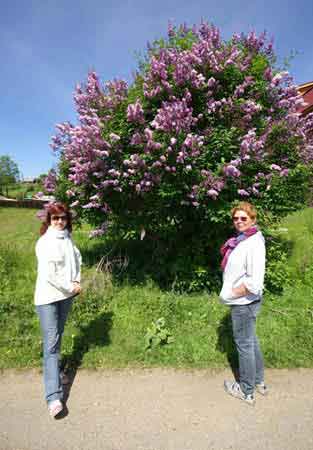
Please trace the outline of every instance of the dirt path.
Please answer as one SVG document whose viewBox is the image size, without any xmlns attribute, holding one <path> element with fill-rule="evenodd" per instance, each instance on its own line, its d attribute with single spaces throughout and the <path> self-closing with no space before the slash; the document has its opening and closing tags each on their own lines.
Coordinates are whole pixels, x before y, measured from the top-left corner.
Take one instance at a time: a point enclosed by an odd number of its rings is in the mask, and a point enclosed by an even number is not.
<svg viewBox="0 0 313 450">
<path fill-rule="evenodd" d="M 267 370 L 267 380 L 272 392 L 268 398 L 257 396 L 257 403 L 254 408 L 226 395 L 223 390 L 223 379 L 231 377 L 231 371 L 182 371 L 156 369 L 152 370 L 94 371 L 78 371 L 69 395 L 67 416 L 59 420 L 49 419 L 42 397 L 41 376 L 37 371 L 5 371 L 0 374 L 0 450 L 95 450 L 265 450 L 313 450 L 313 370 Z"/>
</svg>

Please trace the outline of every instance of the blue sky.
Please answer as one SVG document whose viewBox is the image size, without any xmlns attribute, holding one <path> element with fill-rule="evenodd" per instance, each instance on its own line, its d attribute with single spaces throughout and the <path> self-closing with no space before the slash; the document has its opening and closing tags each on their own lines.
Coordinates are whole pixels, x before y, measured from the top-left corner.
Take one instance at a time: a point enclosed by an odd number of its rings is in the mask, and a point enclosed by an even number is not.
<svg viewBox="0 0 313 450">
<path fill-rule="evenodd" d="M 233 33 L 254 29 L 260 32 L 267 30 L 274 38 L 276 52 L 281 60 L 295 50 L 300 53 L 291 62 L 290 71 L 298 84 L 313 80 L 313 36 L 312 32 L 313 6 L 312 0 L 285 1 L 281 0 L 193 0 L 160 0 L 156 1 L 140 0 L 1 0 L 0 27 L 0 52 L 1 58 L 0 81 L 0 154 L 9 154 L 18 164 L 23 176 L 35 176 L 48 171 L 56 162 L 48 143 L 55 130 L 55 124 L 67 120 L 76 121 L 72 95 L 76 83 L 84 81 L 90 68 L 97 71 L 103 81 L 120 77 L 130 81 L 132 72 L 136 67 L 135 52 L 144 50 L 147 42 L 166 34 L 168 20 L 178 24 L 185 22 L 191 25 L 205 19 L 219 27 L 225 39 Z"/>
</svg>

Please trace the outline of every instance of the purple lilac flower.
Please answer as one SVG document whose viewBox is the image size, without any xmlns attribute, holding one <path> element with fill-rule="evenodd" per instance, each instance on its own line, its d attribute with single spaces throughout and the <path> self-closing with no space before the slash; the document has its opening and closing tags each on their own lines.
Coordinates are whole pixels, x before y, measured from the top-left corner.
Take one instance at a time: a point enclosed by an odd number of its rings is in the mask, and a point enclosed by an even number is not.
<svg viewBox="0 0 313 450">
<path fill-rule="evenodd" d="M 224 172 L 226 176 L 230 177 L 234 177 L 235 178 L 240 177 L 241 173 L 234 165 L 228 164 L 228 165 L 224 167 L 223 172 Z"/>
<path fill-rule="evenodd" d="M 57 178 L 56 170 L 52 169 L 48 172 L 48 175 L 44 178 L 43 183 L 45 190 L 49 193 L 54 193 L 56 188 Z"/>
<path fill-rule="evenodd" d="M 188 106 L 185 99 L 179 100 L 175 99 L 174 101 L 170 102 L 162 102 L 162 108 L 159 109 L 155 119 L 151 122 L 151 126 L 157 130 L 162 130 L 169 133 L 178 133 L 182 131 L 189 131 L 195 122 L 195 120 L 192 115 L 193 109 Z"/>
<path fill-rule="evenodd" d="M 127 119 L 129 122 L 140 123 L 140 124 L 144 123 L 144 111 L 142 106 L 140 102 L 141 101 L 137 99 L 135 103 L 133 104 L 128 105 L 127 112 Z"/>
<path fill-rule="evenodd" d="M 285 168 L 281 170 L 280 175 L 281 177 L 288 176 L 290 170 L 287 168 Z"/>
<path fill-rule="evenodd" d="M 89 238 L 94 238 L 102 236 L 106 233 L 107 229 L 107 224 L 105 221 L 100 227 L 96 229 L 91 231 L 89 234 Z"/>
<path fill-rule="evenodd" d="M 132 137 L 130 143 L 132 145 L 139 145 L 143 143 L 144 142 L 143 138 L 141 134 L 137 132 L 135 132 Z"/>
<path fill-rule="evenodd" d="M 238 189 L 237 191 L 240 196 L 247 197 L 250 195 L 245 189 Z"/>
<path fill-rule="evenodd" d="M 110 136 L 109 136 L 112 142 L 118 142 L 120 140 L 120 136 L 115 133 L 110 133 Z"/>
<path fill-rule="evenodd" d="M 280 166 L 276 164 L 271 164 L 270 169 L 273 170 L 280 171 L 282 170 Z"/>
<path fill-rule="evenodd" d="M 208 193 L 208 196 L 212 198 L 214 200 L 216 200 L 217 196 L 218 198 L 219 192 L 214 189 L 209 189 L 207 193 Z"/>
</svg>

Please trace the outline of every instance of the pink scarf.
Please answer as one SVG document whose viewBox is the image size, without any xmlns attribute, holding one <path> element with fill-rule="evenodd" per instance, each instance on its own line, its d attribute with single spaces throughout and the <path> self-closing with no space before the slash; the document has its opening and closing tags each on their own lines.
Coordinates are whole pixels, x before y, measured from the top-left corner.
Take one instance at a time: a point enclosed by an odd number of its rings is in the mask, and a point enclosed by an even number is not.
<svg viewBox="0 0 313 450">
<path fill-rule="evenodd" d="M 244 240 L 248 238 L 258 232 L 258 228 L 255 226 L 253 226 L 246 231 L 242 233 L 235 237 L 232 237 L 225 242 L 222 246 L 220 250 L 220 252 L 223 258 L 221 263 L 221 267 L 223 271 L 224 271 L 230 254 L 239 243 Z"/>
</svg>

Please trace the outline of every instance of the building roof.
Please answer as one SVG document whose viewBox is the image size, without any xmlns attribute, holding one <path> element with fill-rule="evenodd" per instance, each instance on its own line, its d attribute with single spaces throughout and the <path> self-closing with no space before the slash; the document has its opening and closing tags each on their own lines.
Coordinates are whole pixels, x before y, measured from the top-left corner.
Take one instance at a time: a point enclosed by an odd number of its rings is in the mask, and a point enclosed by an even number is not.
<svg viewBox="0 0 313 450">
<path fill-rule="evenodd" d="M 298 86 L 298 90 L 302 95 L 306 104 L 306 105 L 300 108 L 301 115 L 305 115 L 313 111 L 313 81 L 311 81 Z"/>
</svg>

